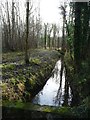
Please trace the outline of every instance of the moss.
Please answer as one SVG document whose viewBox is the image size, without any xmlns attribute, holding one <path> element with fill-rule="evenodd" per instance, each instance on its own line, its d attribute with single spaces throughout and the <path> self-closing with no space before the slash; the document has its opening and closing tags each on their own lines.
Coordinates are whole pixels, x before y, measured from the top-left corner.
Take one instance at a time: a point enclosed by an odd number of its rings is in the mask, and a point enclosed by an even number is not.
<svg viewBox="0 0 90 120">
<path fill-rule="evenodd" d="M 60 106 L 56 107 L 44 106 L 39 105 L 35 105 L 31 103 L 28 103 L 19 101 L 15 102 L 17 101 L 3 101 L 2 104 L 4 107 L 8 107 L 8 110 L 10 108 L 14 108 L 26 110 L 29 110 L 34 111 L 32 110 L 37 111 L 44 112 L 48 113 L 46 112 L 57 114 L 64 118 L 88 118 L 88 110 L 90 110 L 90 109 L 89 109 L 84 106 L 72 107 L 73 108 L 69 107 L 58 107 Z"/>
<path fill-rule="evenodd" d="M 10 107 L 21 109 L 25 109 L 29 110 L 32 109 L 30 110 L 35 110 L 39 108 L 41 106 L 37 105 L 33 105 L 32 103 L 26 103 L 19 101 L 10 101 L 4 100 L 2 103 L 2 105 L 9 108 Z"/>
<path fill-rule="evenodd" d="M 10 80 L 13 85 L 15 85 L 17 81 L 16 80 L 15 78 L 11 78 Z"/>
<path fill-rule="evenodd" d="M 25 88 L 24 84 L 20 83 L 16 85 L 19 87 L 17 88 L 21 91 L 24 91 L 25 89 Z"/>
<path fill-rule="evenodd" d="M 41 62 L 40 59 L 36 58 L 31 59 L 33 58 L 30 59 L 30 64 L 34 64 L 38 65 L 42 63 Z"/>
<path fill-rule="evenodd" d="M 51 109 L 48 107 L 46 107 L 46 109 L 45 107 L 43 111 L 46 112 L 51 112 Z"/>
<path fill-rule="evenodd" d="M 34 93 L 31 91 L 37 92 L 39 88 L 42 88 L 46 81 L 46 79 L 50 74 L 53 69 L 55 64 L 58 59 L 58 52 L 54 51 L 44 50 L 31 50 L 30 57 L 30 64 L 28 66 L 23 63 L 22 65 L 21 62 L 24 54 L 20 52 L 14 52 L 10 54 L 10 53 L 3 54 L 3 61 L 4 61 L 2 69 L 3 70 L 2 75 L 3 80 L 5 84 L 5 87 L 3 87 L 3 92 L 2 96 L 4 96 L 3 99 L 5 98 L 5 99 L 10 100 L 14 99 L 16 100 L 20 99 L 25 100 L 26 98 L 25 96 L 30 96 L 30 95 Z M 32 98 L 29 98 L 29 102 L 31 99 Z M 25 95 L 24 97 L 23 95 L 25 92 Z M 13 63 L 14 62 L 16 63 Z M 6 97 L 5 96 L 6 94 Z"/>
<path fill-rule="evenodd" d="M 69 107 L 62 107 L 58 109 L 58 113 L 62 114 L 63 115 L 71 115 L 71 108 Z"/>
<path fill-rule="evenodd" d="M 41 69 L 39 73 L 41 77 L 44 77 L 44 73 L 42 69 Z"/>
<path fill-rule="evenodd" d="M 16 65 L 14 64 L 5 64 L 7 65 L 3 65 L 2 68 L 6 69 L 10 69 L 11 70 L 15 69 Z"/>
</svg>

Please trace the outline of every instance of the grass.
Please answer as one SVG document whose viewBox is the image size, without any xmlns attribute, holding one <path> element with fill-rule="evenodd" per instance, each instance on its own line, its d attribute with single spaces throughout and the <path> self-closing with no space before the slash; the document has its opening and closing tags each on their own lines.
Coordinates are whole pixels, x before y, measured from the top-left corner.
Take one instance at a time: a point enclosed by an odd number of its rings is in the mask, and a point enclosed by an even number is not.
<svg viewBox="0 0 90 120">
<path fill-rule="evenodd" d="M 54 107 L 46 106 L 34 105 L 29 101 L 32 99 L 33 95 L 37 94 L 42 87 L 50 76 L 55 64 L 59 58 L 60 54 L 56 51 L 44 50 L 35 50 L 33 51 L 31 50 L 29 55 L 30 59 L 30 63 L 29 65 L 25 65 L 24 60 L 24 54 L 21 52 L 7 53 L 3 54 L 3 63 L 0 67 L 1 69 L 2 67 L 2 79 L 3 83 L 0 85 L 2 88 L 3 106 L 4 107 L 20 109 L 26 110 L 33 110 L 42 112 L 58 114 L 58 115 L 63 117 L 63 118 L 67 117 L 68 118 L 88 118 L 88 112 L 86 111 L 90 111 L 90 107 L 88 107 L 88 97 L 84 100 L 84 104 L 82 104 L 76 107 Z M 74 71 L 73 66 L 73 61 L 70 60 L 70 56 L 68 54 L 64 57 L 66 58 L 65 61 L 67 64 L 70 71 L 70 74 L 72 78 L 73 76 Z M 89 73 L 86 73 L 79 77 L 78 83 L 79 85 L 84 84 L 86 83 L 86 79 L 82 79 L 82 77 L 85 78 L 84 75 L 88 77 L 86 78 L 89 79 L 89 75 L 86 75 Z M 84 66 L 87 68 L 88 65 L 85 63 L 83 63 L 83 67 Z M 85 91 L 87 91 L 86 89 Z M 86 104 L 87 102 L 87 106 Z M 88 87 L 87 88 L 88 90 Z"/>
<path fill-rule="evenodd" d="M 13 100 L 28 101 L 32 98 L 33 94 L 37 93 L 45 83 L 49 76 L 50 76 L 55 64 L 59 58 L 59 53 L 57 51 L 53 50 L 54 51 L 46 50 L 32 50 L 29 52 L 30 58 L 29 60 L 30 62 L 27 66 L 24 62 L 24 53 L 20 52 L 14 52 L 2 54 L 3 58 L 3 62 L 1 68 L 2 66 L 2 94 L 3 100 Z"/>
</svg>

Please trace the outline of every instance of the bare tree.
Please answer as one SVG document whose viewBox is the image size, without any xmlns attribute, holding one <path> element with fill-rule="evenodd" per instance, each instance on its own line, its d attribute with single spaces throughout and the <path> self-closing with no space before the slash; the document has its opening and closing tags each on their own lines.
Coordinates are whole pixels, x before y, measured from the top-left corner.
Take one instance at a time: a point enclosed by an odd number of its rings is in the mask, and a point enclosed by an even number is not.
<svg viewBox="0 0 90 120">
<path fill-rule="evenodd" d="M 59 33 L 59 29 L 58 27 L 57 34 L 57 38 L 58 36 L 57 41 L 57 47 L 59 51 L 60 45 L 60 40 Z"/>
<path fill-rule="evenodd" d="M 48 45 L 50 50 L 51 46 L 51 33 L 53 29 L 53 25 L 51 26 L 48 25 Z"/>
<path fill-rule="evenodd" d="M 45 28 L 44 37 L 44 47 L 46 50 L 47 46 L 47 24 L 44 24 Z"/>
<path fill-rule="evenodd" d="M 14 8 L 15 2 L 12 0 L 12 50 L 15 50 L 15 10 L 14 12 L 15 9 Z"/>
<path fill-rule="evenodd" d="M 33 4 L 32 0 L 28 1 L 27 1 L 26 1 L 26 5 L 27 5 L 27 2 L 30 2 L 29 3 L 29 8 L 25 8 L 26 10 L 26 20 L 25 22 L 24 18 L 25 20 L 24 15 L 22 19 L 21 13 L 22 14 L 20 10 L 21 10 L 19 2 L 16 2 L 12 0 L 11 2 L 8 2 L 8 0 L 6 0 L 7 2 L 1 4 L 1 8 L 2 12 L 1 11 L 2 28 L 3 28 L 2 31 L 3 47 L 4 50 L 13 51 L 21 50 L 25 50 L 25 56 L 28 56 L 28 52 L 27 52 L 29 47 L 32 48 L 38 48 L 40 40 L 42 25 L 41 27 L 40 13 L 40 9 L 37 16 L 37 14 L 35 14 L 37 10 L 36 6 L 34 5 Z M 34 19 L 37 17 L 37 20 Z M 29 57 L 25 57 L 25 59 L 27 58 Z M 27 7 L 28 7 L 28 6 L 25 6 Z"/>
<path fill-rule="evenodd" d="M 25 47 L 25 63 L 28 64 L 29 62 L 28 49 L 28 41 L 29 29 L 29 4 L 28 0 L 27 0 L 26 5 L 27 6 L 26 9 L 26 34 Z"/>
<path fill-rule="evenodd" d="M 8 0 L 7 3 L 7 20 L 8 24 L 7 22 L 8 26 L 8 37 L 9 47 L 10 49 L 11 44 L 10 46 L 11 40 L 11 29 L 10 16 L 9 11 Z"/>
</svg>

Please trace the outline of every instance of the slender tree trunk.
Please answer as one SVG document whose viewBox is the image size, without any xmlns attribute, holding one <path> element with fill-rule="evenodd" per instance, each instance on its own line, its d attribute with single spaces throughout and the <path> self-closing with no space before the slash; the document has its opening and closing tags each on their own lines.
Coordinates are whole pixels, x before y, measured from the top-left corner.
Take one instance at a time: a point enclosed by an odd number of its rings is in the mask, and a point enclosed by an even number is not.
<svg viewBox="0 0 90 120">
<path fill-rule="evenodd" d="M 29 28 L 29 2 L 25 3 L 27 4 L 26 13 L 26 35 L 25 48 L 25 63 L 28 64 L 29 64 L 29 60 L 28 51 L 28 40 Z"/>
<path fill-rule="evenodd" d="M 62 36 L 62 45 L 61 49 L 64 54 L 65 52 L 65 14 L 63 14 L 63 23 Z"/>
<path fill-rule="evenodd" d="M 47 47 L 47 25 L 45 25 L 45 29 L 44 38 L 45 43 L 44 41 L 44 46 L 45 50 Z"/>
<path fill-rule="evenodd" d="M 12 43 L 11 41 L 12 45 L 11 43 L 12 47 L 13 52 L 15 49 L 15 17 L 14 8 L 14 4 L 15 4 L 12 0 Z"/>
<path fill-rule="evenodd" d="M 62 35 L 62 43 L 61 47 L 62 53 L 61 60 L 61 64 L 60 77 L 60 89 L 62 85 L 62 79 L 64 67 L 64 60 L 65 48 L 65 12 L 63 12 L 63 22 Z M 62 7 L 63 9 L 63 6 Z"/>
<path fill-rule="evenodd" d="M 57 43 L 57 47 L 59 51 L 60 43 L 59 32 L 58 30 L 58 34 Z"/>
<path fill-rule="evenodd" d="M 50 35 L 49 33 L 48 37 L 49 49 L 50 49 L 51 45 L 50 47 L 51 38 L 50 40 Z"/>
<path fill-rule="evenodd" d="M 8 24 L 8 41 L 9 45 L 8 43 L 9 47 L 8 45 L 9 49 L 11 49 L 11 44 L 10 46 L 11 40 L 11 29 L 10 18 L 8 5 L 8 1 L 7 3 L 7 12 Z"/>
</svg>

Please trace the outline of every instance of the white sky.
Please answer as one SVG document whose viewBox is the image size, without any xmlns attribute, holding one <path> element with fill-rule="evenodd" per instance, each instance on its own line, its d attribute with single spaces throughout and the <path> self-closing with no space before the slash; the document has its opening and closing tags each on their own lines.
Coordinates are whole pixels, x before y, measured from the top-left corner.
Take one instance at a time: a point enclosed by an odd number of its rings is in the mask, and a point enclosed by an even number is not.
<svg viewBox="0 0 90 120">
<path fill-rule="evenodd" d="M 63 4 L 61 3 L 65 1 L 67 2 L 69 0 L 33 0 L 36 5 L 37 1 L 40 1 L 40 12 L 42 21 L 46 23 L 57 23 L 57 24 L 61 22 L 61 20 L 60 17 L 61 19 L 60 10 L 57 8 L 61 5 L 59 4 Z M 26 10 L 25 12 L 25 1 L 27 0 L 14 0 L 14 1 L 18 2 L 16 1 L 20 1 L 20 5 L 22 16 L 26 17 L 25 16 L 26 12 L 25 14 Z M 5 3 L 3 2 L 7 1 L 11 2 L 12 0 L 0 0 L 0 2 Z M 88 0 L 76 0 L 79 1 L 90 1 Z"/>
<path fill-rule="evenodd" d="M 60 1 L 59 3 L 60 0 L 41 0 L 40 5 L 40 11 L 42 19 L 44 22 L 54 23 L 58 23 L 60 18 L 59 9 L 58 8 L 60 4 Z"/>
<path fill-rule="evenodd" d="M 58 8 L 60 4 L 60 2 L 63 0 L 40 0 L 40 13 L 42 21 L 46 23 L 58 23 L 60 20 L 60 10 Z M 24 15 L 25 17 L 25 9 L 24 11 L 25 7 L 25 0 L 13 0 L 15 1 L 20 1 L 21 11 L 23 16 Z M 12 0 L 0 0 L 3 4 L 5 1 L 7 1 L 11 2 Z M 38 0 L 32 0 L 36 3 Z"/>
</svg>

